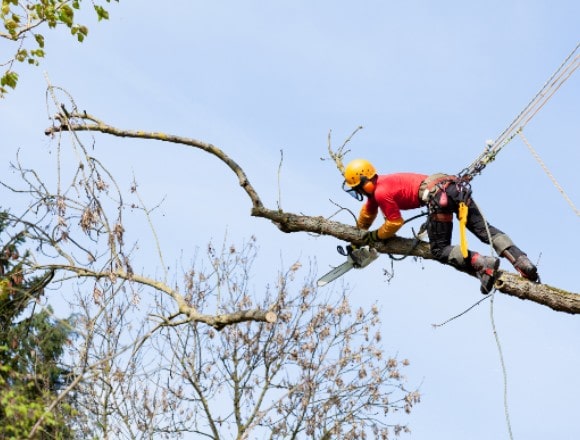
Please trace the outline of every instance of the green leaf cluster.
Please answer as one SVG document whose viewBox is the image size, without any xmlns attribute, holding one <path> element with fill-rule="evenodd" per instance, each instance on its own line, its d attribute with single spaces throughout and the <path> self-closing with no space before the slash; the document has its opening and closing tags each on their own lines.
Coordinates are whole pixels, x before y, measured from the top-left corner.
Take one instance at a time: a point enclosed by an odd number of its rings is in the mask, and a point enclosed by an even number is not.
<svg viewBox="0 0 580 440">
<path fill-rule="evenodd" d="M 8 368 L 4 366 L 0 366 L 0 388 L 3 392 L 0 396 L 0 407 L 3 412 L 0 421 L 0 430 L 2 438 L 15 440 L 25 438 L 32 428 L 35 420 L 39 419 L 45 411 L 44 403 L 42 399 L 31 399 L 28 395 L 34 386 L 28 385 L 13 385 L 7 386 L 9 382 L 2 377 L 9 372 Z M 46 417 L 45 427 L 53 427 L 58 424 L 57 417 L 50 412 Z"/>
<path fill-rule="evenodd" d="M 7 87 L 14 89 L 16 86 L 18 79 L 18 74 L 15 72 L 10 70 L 6 70 L 0 79 L 0 96 L 4 95 L 7 91 Z"/>
<path fill-rule="evenodd" d="M 76 11 L 80 10 L 83 5 L 82 0 L 27 0 L 23 1 L 13 0 L 1 0 L 0 17 L 2 24 L 0 31 L 0 37 L 14 42 L 15 50 L 13 55 L 8 59 L 0 60 L 0 64 L 9 66 L 0 77 L 0 98 L 17 86 L 18 77 L 13 68 L 14 61 L 33 65 L 38 65 L 40 59 L 45 58 L 45 36 L 42 29 L 55 29 L 64 26 L 77 41 L 82 43 L 88 35 L 89 30 L 87 26 L 77 21 Z M 98 21 L 109 19 L 109 12 L 103 5 L 111 2 L 111 0 L 92 0 L 93 7 L 97 17 Z M 33 39 L 25 37 L 32 35 Z"/>
</svg>

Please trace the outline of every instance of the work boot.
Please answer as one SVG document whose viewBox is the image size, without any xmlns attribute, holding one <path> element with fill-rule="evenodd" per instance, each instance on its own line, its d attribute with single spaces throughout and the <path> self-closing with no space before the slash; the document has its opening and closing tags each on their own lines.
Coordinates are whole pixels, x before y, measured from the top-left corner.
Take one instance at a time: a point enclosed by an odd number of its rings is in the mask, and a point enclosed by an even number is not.
<svg viewBox="0 0 580 440">
<path fill-rule="evenodd" d="M 539 278 L 536 266 L 531 262 L 525 253 L 515 246 L 511 246 L 502 253 L 502 256 L 506 257 L 518 272 L 525 278 L 529 279 L 530 281 L 537 282 Z"/>
<path fill-rule="evenodd" d="M 513 264 L 516 270 L 524 277 L 534 282 L 538 281 L 539 277 L 538 276 L 537 268 L 530 260 L 525 254 L 518 257 Z"/>
<path fill-rule="evenodd" d="M 496 277 L 496 272 L 500 265 L 500 261 L 498 258 L 485 256 L 475 253 L 471 259 L 471 265 L 476 272 L 476 276 L 480 279 L 481 285 L 480 290 L 483 294 L 487 294 L 491 292 L 493 288 Z"/>
</svg>

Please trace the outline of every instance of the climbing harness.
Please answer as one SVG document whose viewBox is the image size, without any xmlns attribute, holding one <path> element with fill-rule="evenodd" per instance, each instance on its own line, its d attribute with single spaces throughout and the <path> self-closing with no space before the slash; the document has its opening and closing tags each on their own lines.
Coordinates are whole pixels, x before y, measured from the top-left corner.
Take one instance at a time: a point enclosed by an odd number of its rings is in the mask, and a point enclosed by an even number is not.
<svg viewBox="0 0 580 440">
<path fill-rule="evenodd" d="M 437 173 L 427 177 L 421 184 L 419 188 L 419 196 L 421 200 L 425 205 L 429 205 L 433 200 L 435 196 L 441 189 L 445 189 L 448 184 L 456 180 L 456 177 L 451 175 L 441 173 Z"/>
<path fill-rule="evenodd" d="M 448 200 L 446 190 L 451 184 L 456 185 L 459 196 L 458 213 L 457 213 L 460 229 L 460 247 L 463 258 L 467 258 L 468 254 L 468 249 L 466 231 L 466 226 L 468 214 L 468 206 L 467 204 L 471 194 L 471 187 L 468 180 L 457 176 L 443 174 L 437 173 L 426 178 L 420 187 L 419 194 L 421 201 L 429 207 L 430 214 L 429 219 L 434 221 L 445 222 L 452 222 L 453 218 L 453 214 L 449 212 L 437 212 L 438 210 L 447 206 Z"/>
</svg>

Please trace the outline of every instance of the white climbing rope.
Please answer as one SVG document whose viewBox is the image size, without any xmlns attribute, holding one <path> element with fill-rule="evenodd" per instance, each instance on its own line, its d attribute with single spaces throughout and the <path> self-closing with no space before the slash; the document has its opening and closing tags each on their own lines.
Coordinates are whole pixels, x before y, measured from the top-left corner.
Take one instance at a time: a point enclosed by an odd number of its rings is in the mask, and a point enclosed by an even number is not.
<svg viewBox="0 0 580 440">
<path fill-rule="evenodd" d="M 521 130 L 517 132 L 520 137 L 532 155 L 536 160 L 550 179 L 556 188 L 561 194 L 566 201 L 570 206 L 576 215 L 580 217 L 580 210 L 576 207 L 571 199 L 567 194 L 559 183 L 536 151 L 532 146 Z"/>
</svg>

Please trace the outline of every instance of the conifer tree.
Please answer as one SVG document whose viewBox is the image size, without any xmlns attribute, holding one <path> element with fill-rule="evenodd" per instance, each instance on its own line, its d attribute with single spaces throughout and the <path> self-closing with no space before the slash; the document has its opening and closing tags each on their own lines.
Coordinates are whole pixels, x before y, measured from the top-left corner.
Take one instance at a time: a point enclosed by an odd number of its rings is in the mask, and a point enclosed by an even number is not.
<svg viewBox="0 0 580 440">
<path fill-rule="evenodd" d="M 47 272 L 38 276 L 26 276 L 24 272 L 27 260 L 30 255 L 28 251 L 20 252 L 25 246 L 25 232 L 13 233 L 7 213 L 1 211 L 0 216 L 0 439 L 16 439 L 27 438 L 34 424 L 46 411 L 47 406 L 54 400 L 67 380 L 67 371 L 60 363 L 68 340 L 71 336 L 71 327 L 69 321 L 56 319 L 53 315 L 51 308 L 43 308 L 39 306 L 39 301 L 52 278 L 52 272 Z M 43 425 L 36 438 L 54 438 L 61 439 L 72 438 L 72 431 L 70 425 L 74 412 L 70 404 L 65 401 L 56 410 L 45 415 Z"/>
</svg>

